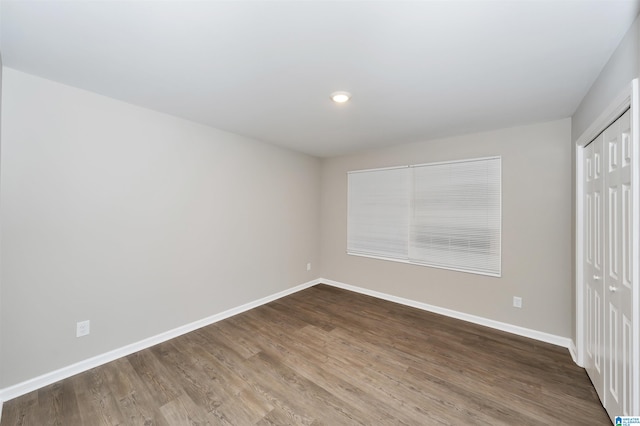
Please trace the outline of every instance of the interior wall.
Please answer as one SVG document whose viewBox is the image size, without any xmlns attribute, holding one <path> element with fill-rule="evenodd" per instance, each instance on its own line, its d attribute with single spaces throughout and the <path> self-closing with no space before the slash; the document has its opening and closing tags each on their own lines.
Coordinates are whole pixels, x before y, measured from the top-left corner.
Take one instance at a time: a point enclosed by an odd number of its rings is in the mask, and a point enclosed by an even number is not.
<svg viewBox="0 0 640 426">
<path fill-rule="evenodd" d="M 323 260 L 323 277 L 363 288 L 564 337 L 571 336 L 571 178 L 569 165 L 571 161 L 571 120 L 566 119 L 558 121 L 404 145 L 323 160 L 322 167 L 321 205 L 322 209 L 321 255 Z M 355 256 L 346 255 L 347 172 L 353 170 L 493 156 L 502 156 L 503 217 L 502 226 L 502 277 L 498 278 Z M 521 309 L 512 307 L 512 296 L 520 296 L 524 301 Z"/>
<path fill-rule="evenodd" d="M 1 272 L 2 268 L 2 263 L 1 252 L 0 254 L 0 366 L 3 365 L 3 338 L 2 323 L 3 319 L 2 300 L 3 289 L 2 280 L 2 276 Z M 2 113 L 1 115 L 2 107 L 2 78 L 3 72 L 2 55 L 1 50 L 2 52 L 2 32 L 0 26 L 0 152 L 1 154 L 2 138 L 1 136 L 2 132 Z M 1 367 L 0 370 L 0 388 L 3 380 L 3 375 Z M 0 21 L 1 23 L 2 9 L 2 5 L 0 1 Z M 2 405 L 0 402 L 0 418 L 1 416 Z M 0 242 L 2 237 L 0 231 Z M 0 171 L 1 169 L 1 163 L 0 165 Z M 0 174 L 0 180 L 1 178 L 1 172 Z M 1 198 L 0 200 L 0 206 L 1 204 Z M 1 211 L 0 213 L 0 219 L 1 217 Z M 1 224 L 1 218 L 0 221 Z"/>
<path fill-rule="evenodd" d="M 3 80 L 2 137 L 0 173 L 1 208 L 2 356 L 0 387 L 5 387 L 307 282 L 319 275 L 319 163 L 317 159 L 9 69 L 5 67 Z M 91 335 L 75 338 L 76 321 L 91 320 Z M 312 262 L 312 271 L 306 271 L 306 262 Z"/>
<path fill-rule="evenodd" d="M 2 259 L 0 253 L 0 366 L 3 365 L 3 349 L 3 333 L 1 324 L 3 319 L 2 300 L 3 288 L 1 276 L 2 264 Z M 0 152 L 1 154 L 2 140 L 1 134 L 2 132 L 2 121 L 1 117 L 2 105 L 2 77 L 3 73 L 2 58 L 0 51 Z M 2 382 L 2 372 L 0 367 L 0 385 Z M 0 231 L 0 242 L 2 238 Z M 1 415 L 1 404 L 0 406 L 0 417 Z M 0 183 L 1 181 L 1 171 L 0 173 Z M 0 47 L 1 45 L 1 39 L 0 41 Z M 0 165 L 0 171 L 1 169 L 1 163 Z M 1 206 L 1 199 L 0 204 Z M 1 212 L 0 217 L 1 218 Z"/>
<path fill-rule="evenodd" d="M 640 17 L 638 16 L 608 61 L 572 116 L 572 140 L 576 141 L 617 95 L 619 95 L 632 80 L 640 75 Z"/>
<path fill-rule="evenodd" d="M 575 142 L 597 118 L 634 78 L 640 77 L 640 15 L 635 20 L 593 84 L 583 99 L 572 117 L 572 141 Z M 576 239 L 575 224 L 576 204 L 575 206 L 576 188 L 575 177 L 576 173 L 575 154 L 575 143 L 572 143 L 571 167 L 572 179 L 572 265 L 576 265 L 576 258 L 575 243 Z M 576 290 L 575 283 L 572 287 L 572 340 L 576 341 Z M 572 272 L 572 282 L 575 282 L 575 268 Z"/>
</svg>

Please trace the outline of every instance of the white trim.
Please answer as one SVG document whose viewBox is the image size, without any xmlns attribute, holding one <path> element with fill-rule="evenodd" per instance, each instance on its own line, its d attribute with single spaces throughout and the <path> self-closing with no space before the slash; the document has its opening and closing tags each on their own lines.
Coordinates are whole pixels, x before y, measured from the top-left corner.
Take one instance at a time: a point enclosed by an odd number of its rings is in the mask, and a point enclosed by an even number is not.
<svg viewBox="0 0 640 426">
<path fill-rule="evenodd" d="M 636 414 L 640 413 L 640 213 L 640 98 L 639 79 L 633 79 L 631 89 L 630 116 L 631 120 L 632 144 L 633 157 L 632 162 L 632 241 L 632 293 L 633 297 L 632 306 L 633 313 L 632 324 L 632 337 L 633 341 L 632 354 L 632 398 L 635 402 L 632 412 Z"/>
<path fill-rule="evenodd" d="M 426 166 L 432 166 L 437 165 L 458 163 L 471 162 L 482 161 L 496 159 L 501 159 L 501 156 L 489 156 L 487 157 L 482 157 L 466 159 L 445 161 L 426 163 L 413 164 L 407 165 L 393 166 L 377 168 L 363 169 L 348 171 L 347 170 L 347 174 L 378 171 L 408 168 Z"/>
<path fill-rule="evenodd" d="M 570 348 L 571 342 L 569 338 L 559 336 L 526 328 L 485 318 L 424 303 L 375 291 L 327 279 L 320 279 L 319 282 L 325 284 L 374 297 L 431 312 L 484 326 L 518 335 L 563 347 Z"/>
<path fill-rule="evenodd" d="M 42 375 L 0 390 L 0 403 L 12 399 L 56 382 L 99 366 L 182 335 L 241 313 L 270 302 L 313 286 L 323 281 L 317 279 L 245 304 L 159 334 L 105 353 L 76 363 Z"/>
<path fill-rule="evenodd" d="M 575 363 L 579 366 L 584 368 L 583 364 L 579 363 L 578 361 L 577 354 L 577 350 L 575 342 L 572 339 L 568 348 L 571 356 L 574 362 Z"/>
<path fill-rule="evenodd" d="M 194 322 L 88 359 L 79 362 L 0 390 L 0 419 L 2 412 L 2 403 L 40 388 L 147 348 L 254 308 L 318 284 L 324 284 L 412 307 L 507 332 L 517 335 L 568 348 L 574 359 L 575 346 L 570 339 L 493 320 L 395 296 L 323 278 L 319 278 L 280 292 Z"/>
<path fill-rule="evenodd" d="M 424 163 L 410 165 L 407 167 L 414 167 L 431 166 L 451 164 L 459 163 L 474 162 L 490 160 L 499 159 L 501 160 L 502 156 L 490 156 L 486 157 L 481 157 L 473 158 L 458 160 L 442 161 L 438 162 Z"/>
<path fill-rule="evenodd" d="M 352 174 L 366 172 L 382 171 L 389 170 L 402 169 L 412 167 L 408 165 L 401 165 L 399 166 L 394 166 L 379 168 L 365 169 L 349 171 L 348 170 L 347 175 Z"/>
<path fill-rule="evenodd" d="M 346 250 L 348 255 L 380 260 L 389 261 L 425 267 L 428 267 L 453 271 L 499 278 L 501 277 L 501 272 L 497 274 L 483 271 L 443 266 L 429 263 L 416 261 L 409 258 L 403 258 L 399 257 L 395 258 L 391 257 L 386 257 L 378 255 L 368 254 L 363 252 L 351 251 Z"/>
<path fill-rule="evenodd" d="M 631 106 L 631 102 L 634 84 L 637 84 L 637 79 L 634 79 L 610 104 L 600 115 L 582 134 L 576 141 L 576 146 L 584 147 L 592 141 L 620 116 Z"/>
<path fill-rule="evenodd" d="M 577 145 L 575 149 L 575 198 L 575 245 L 575 281 L 574 286 L 575 290 L 576 322 L 575 339 L 577 365 L 584 366 L 584 348 L 585 328 L 583 319 L 584 317 L 584 286 L 580 284 L 584 282 L 583 272 L 584 266 L 582 259 L 584 258 L 584 238 L 583 236 L 584 224 L 583 218 L 584 214 L 584 203 L 582 195 L 584 190 L 583 178 L 584 174 L 583 157 L 584 159 L 584 146 Z"/>
<path fill-rule="evenodd" d="M 639 117 L 640 111 L 638 83 L 638 79 L 634 79 L 626 87 L 607 107 L 600 115 L 583 133 L 576 141 L 576 174 L 575 179 L 576 185 L 575 202 L 576 206 L 575 219 L 576 251 L 575 268 L 576 310 L 576 336 L 575 344 L 577 364 L 583 367 L 585 356 L 584 298 L 583 259 L 583 225 L 584 207 L 582 197 L 584 187 L 582 182 L 584 172 L 582 163 L 584 152 L 584 148 L 630 107 L 631 111 L 632 142 L 634 149 L 634 163 L 632 167 L 632 181 L 635 188 L 632 193 L 632 207 L 633 213 L 640 211 L 640 180 L 639 176 L 640 156 L 640 128 Z M 640 219 L 634 214 L 632 226 L 634 261 L 632 267 L 633 284 L 632 293 L 634 297 L 632 326 L 633 332 L 633 357 L 632 364 L 633 384 L 632 395 L 640 395 L 640 266 L 639 262 L 640 244 L 639 238 L 640 230 Z M 636 402 L 632 412 L 640 412 L 640 398 L 635 398 Z"/>
</svg>

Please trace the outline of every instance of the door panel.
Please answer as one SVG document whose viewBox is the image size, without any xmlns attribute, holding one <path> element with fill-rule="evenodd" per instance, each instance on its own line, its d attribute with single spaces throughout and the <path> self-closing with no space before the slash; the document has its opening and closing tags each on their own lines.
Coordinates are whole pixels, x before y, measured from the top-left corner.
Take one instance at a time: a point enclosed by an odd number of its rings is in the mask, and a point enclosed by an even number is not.
<svg viewBox="0 0 640 426">
<path fill-rule="evenodd" d="M 606 334 L 608 335 L 607 349 L 606 352 L 607 368 L 606 375 L 607 383 L 605 399 L 605 407 L 612 404 L 614 405 L 619 404 L 620 384 L 620 378 L 619 371 L 620 363 L 615 361 L 620 357 L 618 334 L 620 316 L 615 304 L 609 301 L 608 306 L 609 314 L 607 320 Z"/>
<path fill-rule="evenodd" d="M 585 176 L 585 190 L 584 201 L 585 209 L 584 232 L 585 236 L 584 261 L 585 268 L 584 275 L 586 283 L 586 349 L 585 367 L 599 396 L 603 399 L 605 382 L 603 367 L 604 345 L 603 338 L 604 332 L 603 279 L 603 251 L 602 242 L 603 236 L 604 210 L 602 193 L 604 186 L 602 169 L 603 134 L 585 148 L 584 164 Z"/>
<path fill-rule="evenodd" d="M 631 415 L 631 360 L 630 356 L 632 329 L 631 255 L 631 175 L 630 112 L 628 111 L 615 122 L 604 132 L 606 170 L 603 178 L 608 196 L 604 219 L 606 224 L 604 244 L 606 256 L 605 260 L 604 293 L 604 301 L 608 314 L 606 318 L 608 323 L 605 327 L 607 347 L 605 348 L 606 380 L 604 399 L 605 407 L 612 418 L 619 415 Z"/>
</svg>

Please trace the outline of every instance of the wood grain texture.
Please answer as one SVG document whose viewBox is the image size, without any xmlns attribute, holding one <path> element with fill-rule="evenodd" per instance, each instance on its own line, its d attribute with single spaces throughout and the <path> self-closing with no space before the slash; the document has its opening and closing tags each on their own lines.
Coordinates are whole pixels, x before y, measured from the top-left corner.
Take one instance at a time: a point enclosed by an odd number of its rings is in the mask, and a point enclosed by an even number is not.
<svg viewBox="0 0 640 426">
<path fill-rule="evenodd" d="M 384 425 L 388 424 L 425 425 L 606 425 L 610 423 L 584 370 L 574 365 L 566 349 L 336 288 L 318 285 L 51 385 L 5 403 L 0 426 L 27 425 Z"/>
</svg>

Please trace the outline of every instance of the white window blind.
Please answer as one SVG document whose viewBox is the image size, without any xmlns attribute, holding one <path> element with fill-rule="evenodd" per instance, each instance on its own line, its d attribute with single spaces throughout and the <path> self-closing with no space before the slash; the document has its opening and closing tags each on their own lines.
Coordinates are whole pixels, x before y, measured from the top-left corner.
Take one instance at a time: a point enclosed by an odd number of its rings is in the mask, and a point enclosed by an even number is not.
<svg viewBox="0 0 640 426">
<path fill-rule="evenodd" d="M 495 275 L 501 274 L 501 162 L 499 158 L 466 161 L 416 166 L 412 167 L 413 173 L 413 206 L 412 210 L 409 254 L 412 261 L 438 267 Z"/>
<path fill-rule="evenodd" d="M 352 172 L 348 173 L 348 235 L 347 250 L 349 254 L 362 255 L 495 276 L 501 275 L 501 159 L 497 157 L 444 163 L 428 164 L 389 169 L 380 169 Z"/>
<path fill-rule="evenodd" d="M 408 259 L 409 206 L 410 184 L 408 167 L 381 169 L 348 173 L 348 253 L 373 256 L 395 259 Z"/>
</svg>

